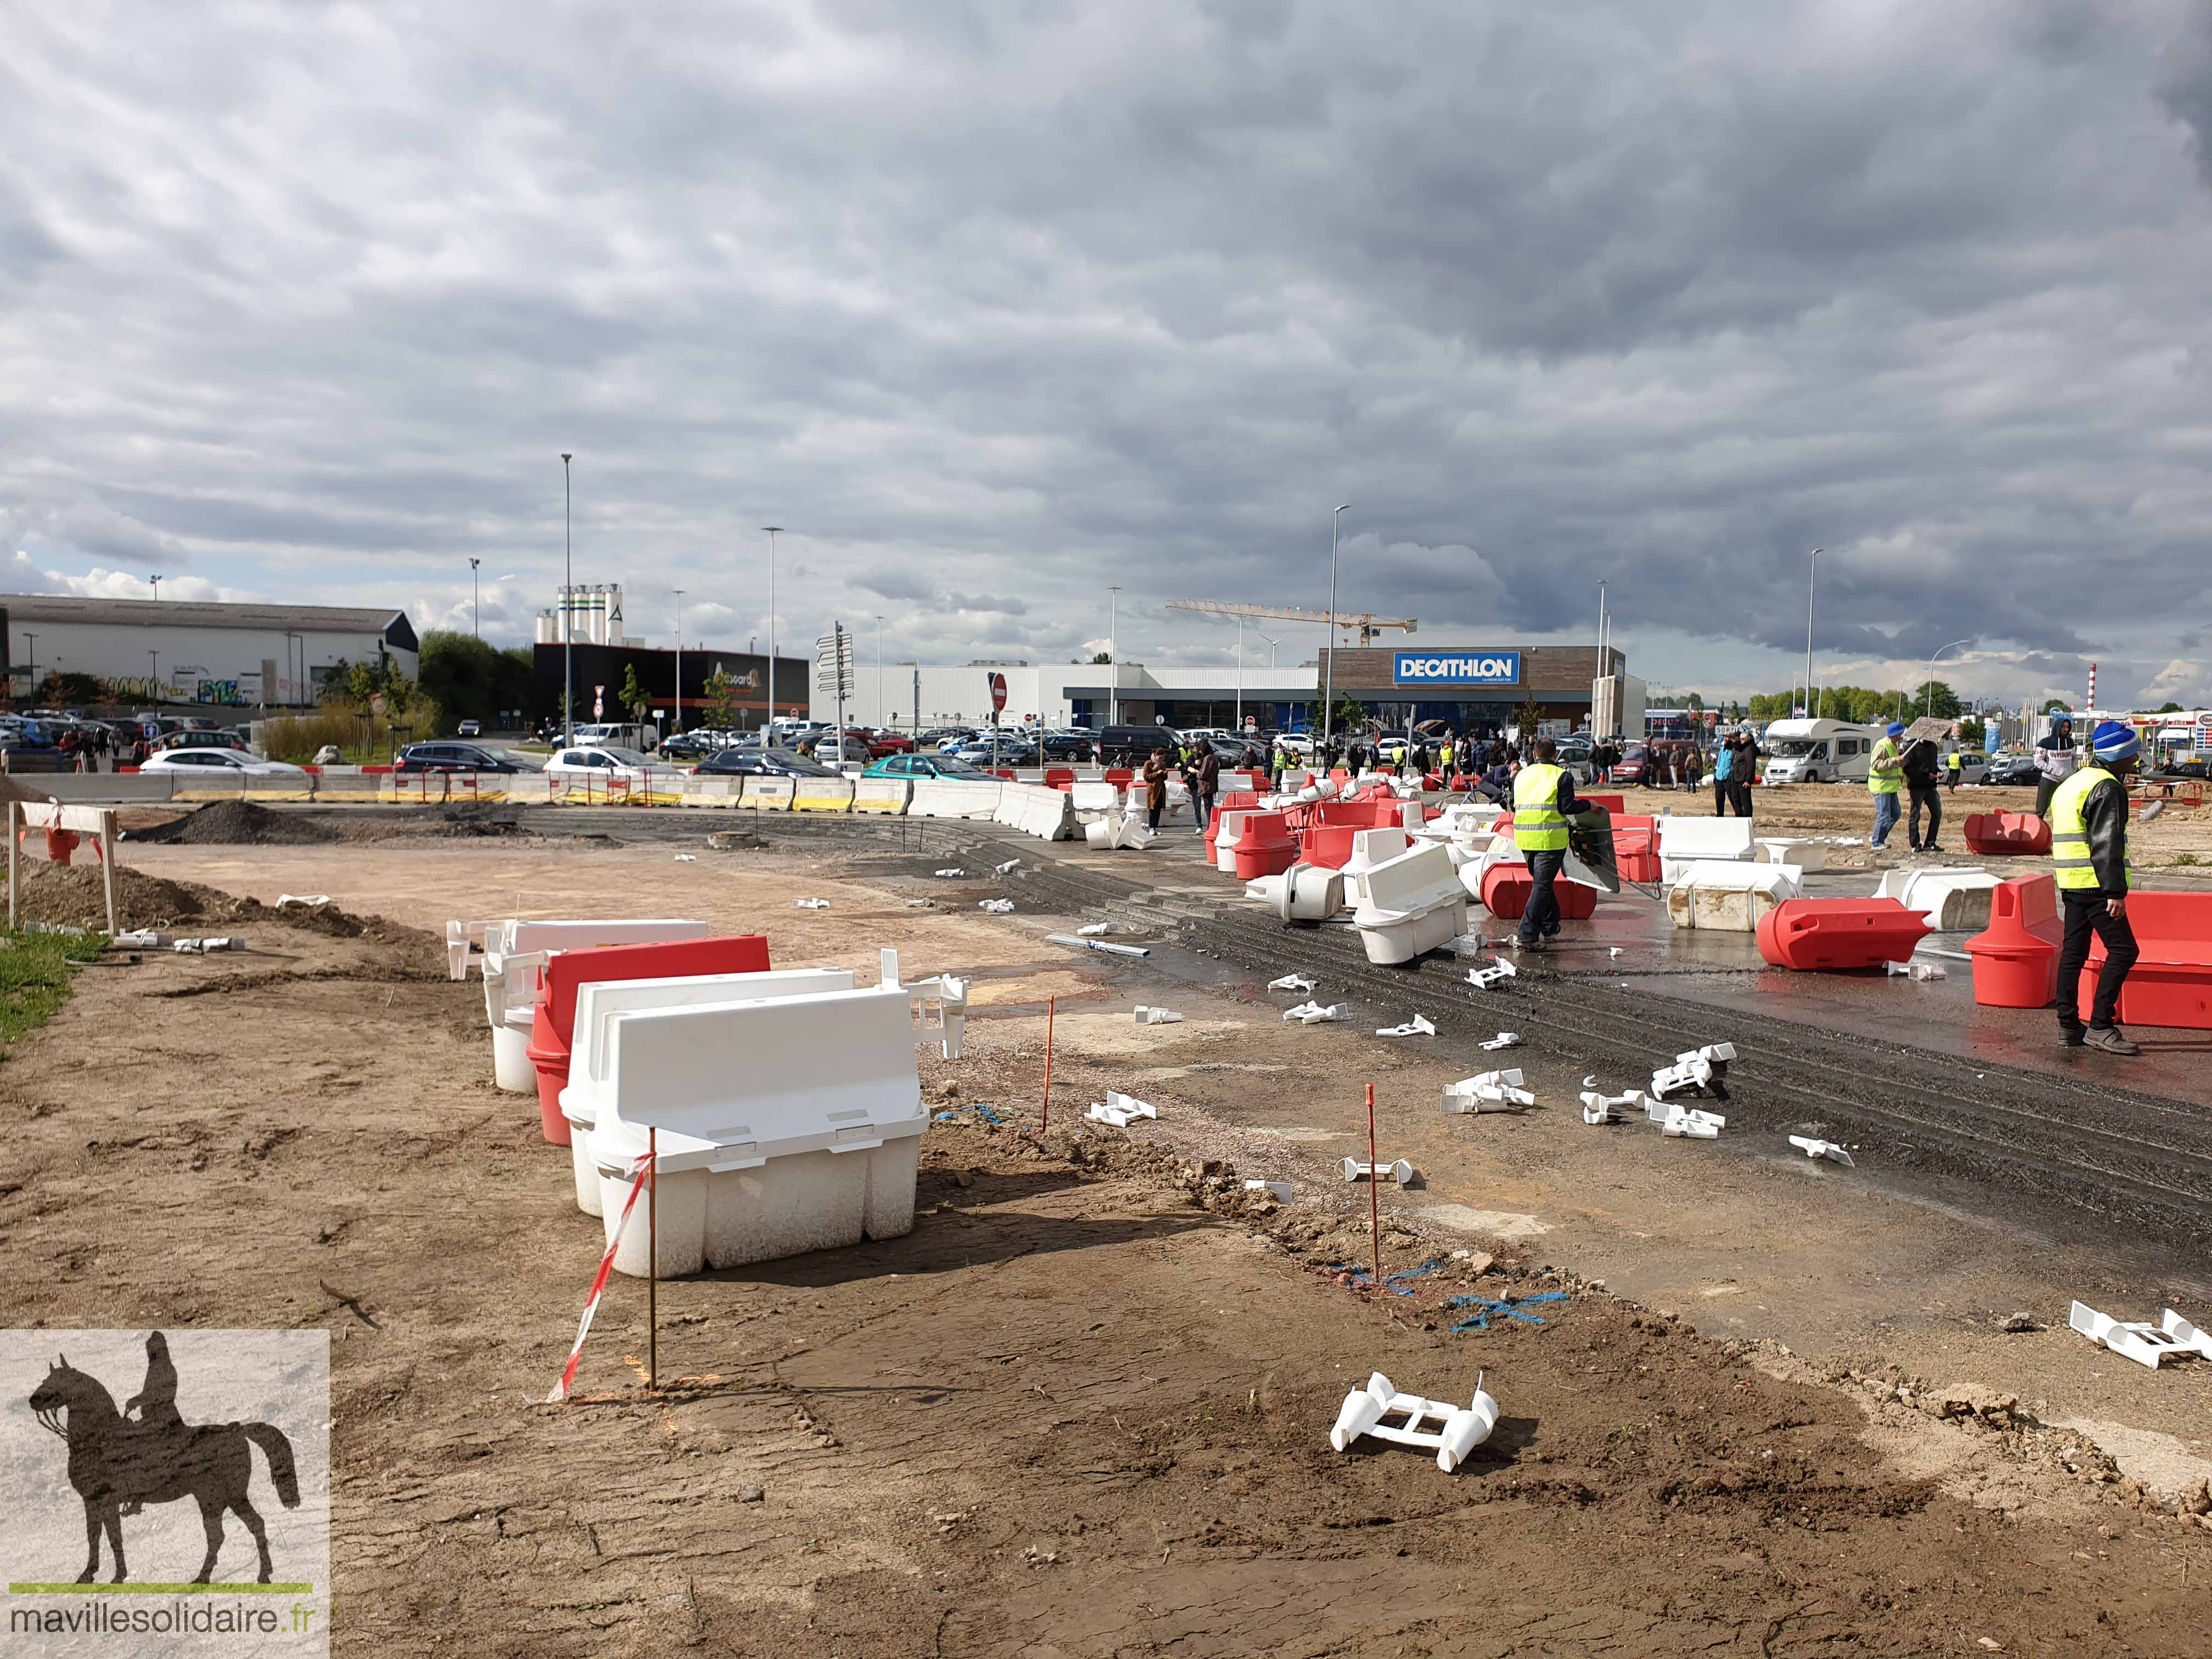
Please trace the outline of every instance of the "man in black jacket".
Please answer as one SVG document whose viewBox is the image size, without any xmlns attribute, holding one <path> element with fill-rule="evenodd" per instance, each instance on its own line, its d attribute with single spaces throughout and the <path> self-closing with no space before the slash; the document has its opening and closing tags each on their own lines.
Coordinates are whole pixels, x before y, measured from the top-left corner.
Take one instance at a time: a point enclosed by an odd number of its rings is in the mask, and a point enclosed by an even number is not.
<svg viewBox="0 0 2212 1659">
<path fill-rule="evenodd" d="M 2139 764 L 2140 740 L 2129 726 L 2106 720 L 2095 726 L 2089 761 L 2057 787 L 2050 805 L 2054 873 L 2063 904 L 2065 927 L 2058 963 L 2057 998 L 2063 1047 L 2088 1046 L 2124 1058 L 2141 1052 L 2114 1024 L 2121 989 L 2140 952 L 2125 908 L 2130 881 L 2126 842 L 2129 808 L 2125 780 Z M 2079 1008 L 2080 981 L 2094 932 L 2106 948 L 2086 1030 Z"/>
<path fill-rule="evenodd" d="M 1942 811 L 1939 790 L 1940 759 L 1935 741 L 1924 738 L 1909 744 L 1902 757 L 1904 779 L 1910 795 L 1909 844 L 1913 851 L 1939 852 L 1938 836 Z M 1923 807 L 1928 814 L 1928 827 L 1924 839 L 1919 829 Z"/>
</svg>

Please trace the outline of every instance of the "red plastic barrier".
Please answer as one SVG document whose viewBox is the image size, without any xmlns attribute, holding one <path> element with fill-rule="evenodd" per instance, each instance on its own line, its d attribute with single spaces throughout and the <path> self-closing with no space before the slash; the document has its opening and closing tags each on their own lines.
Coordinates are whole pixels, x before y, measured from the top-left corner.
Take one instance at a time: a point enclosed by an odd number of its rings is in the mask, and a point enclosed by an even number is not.
<svg viewBox="0 0 2212 1659">
<path fill-rule="evenodd" d="M 1974 854 L 1990 855 L 2022 855 L 2049 854 L 2052 837 L 2048 822 L 2034 813 L 2000 811 L 1967 815 L 1964 822 L 1964 836 L 1968 849 Z"/>
<path fill-rule="evenodd" d="M 1018 781 L 1016 770 L 1011 769 L 1001 768 L 991 770 L 991 775 L 1006 781 Z"/>
<path fill-rule="evenodd" d="M 1662 866 L 1656 846 L 1656 820 L 1651 815 L 1613 814 L 1612 823 L 1617 871 L 1624 879 L 1649 885 L 1662 880 Z"/>
<path fill-rule="evenodd" d="M 1322 823 L 1299 831 L 1301 857 L 1304 862 L 1330 869 L 1342 870 L 1351 857 L 1356 836 L 1363 826 Z"/>
<path fill-rule="evenodd" d="M 1931 930 L 1924 915 L 1893 898 L 1856 899 L 1802 899 L 1784 901 L 1759 920 L 1756 939 L 1761 957 L 1771 965 L 1800 970 L 1830 970 L 1876 968 L 1889 961 L 1909 961 L 1917 943 Z"/>
<path fill-rule="evenodd" d="M 1328 775 L 1341 787 L 1350 783 L 1352 775 L 1348 769 L 1341 767 L 1331 769 Z"/>
<path fill-rule="evenodd" d="M 1625 811 L 1625 797 L 1619 793 L 1591 793 L 1577 791 L 1577 801 L 1604 807 L 1617 820 Z"/>
<path fill-rule="evenodd" d="M 2056 993 L 2057 960 L 2063 933 L 2054 878 L 2045 874 L 2001 882 L 1991 894 L 1991 920 L 1986 931 L 1966 941 L 1965 948 L 1971 958 L 1975 1001 L 1981 1006 L 2037 1009 L 2051 1006 Z"/>
<path fill-rule="evenodd" d="M 2127 897 L 2126 910 L 2142 955 L 2122 987 L 2118 1012 L 2122 1024 L 2212 1030 L 2212 892 L 2133 891 Z M 2086 1009 L 2093 1000 L 2095 978 L 2106 955 L 2101 940 L 2093 939 L 2090 957 L 2079 984 L 2079 1006 Z"/>
<path fill-rule="evenodd" d="M 1516 862 L 1503 862 L 1491 866 L 1483 874 L 1480 901 L 1494 916 L 1516 921 L 1525 910 L 1534 885 L 1525 864 Z M 1563 920 L 1587 920 L 1594 915 L 1598 896 L 1596 889 L 1562 879 L 1554 881 L 1553 890 Z"/>
<path fill-rule="evenodd" d="M 544 989 L 534 1012 L 527 1055 L 537 1070 L 542 1129 L 547 1141 L 565 1146 L 569 1141 L 568 1126 L 559 1107 L 559 1095 L 568 1080 L 578 988 L 584 982 L 764 971 L 769 969 L 769 945 L 764 936 L 740 935 L 558 952 L 550 957 L 544 972 Z"/>
<path fill-rule="evenodd" d="M 1043 775 L 1043 786 L 1064 792 L 1071 791 L 1075 781 L 1075 774 L 1072 769 L 1063 768 L 1047 768 Z"/>
<path fill-rule="evenodd" d="M 1251 811 L 1257 808 L 1259 798 L 1257 792 L 1246 790 L 1226 792 L 1220 796 L 1212 811 L 1204 839 L 1206 860 L 1210 866 L 1216 861 L 1217 842 L 1224 813 L 1234 811 Z"/>
<path fill-rule="evenodd" d="M 1125 790 L 1134 781 L 1135 774 L 1131 769 L 1109 769 L 1104 771 L 1103 781 Z"/>
<path fill-rule="evenodd" d="M 1244 821 L 1244 827 L 1233 851 L 1235 872 L 1239 880 L 1249 881 L 1262 876 L 1281 873 L 1298 860 L 1299 844 L 1281 812 L 1251 811 Z"/>
</svg>

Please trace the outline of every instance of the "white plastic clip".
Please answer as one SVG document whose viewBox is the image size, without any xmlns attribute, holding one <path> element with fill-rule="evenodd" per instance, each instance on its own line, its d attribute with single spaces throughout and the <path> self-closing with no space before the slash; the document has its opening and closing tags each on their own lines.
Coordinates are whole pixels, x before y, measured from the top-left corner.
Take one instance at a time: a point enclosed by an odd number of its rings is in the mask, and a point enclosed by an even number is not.
<svg viewBox="0 0 2212 1659">
<path fill-rule="evenodd" d="M 1267 989 L 1311 994 L 1316 988 L 1315 981 L 1304 975 L 1292 973 L 1268 982 Z"/>
<path fill-rule="evenodd" d="M 2186 1352 L 2212 1358 L 2212 1335 L 2202 1331 L 2170 1308 L 2164 1310 L 2157 1326 L 2143 1322 L 2118 1322 L 2076 1301 L 2070 1304 L 2069 1327 L 2119 1355 L 2155 1370 L 2167 1355 Z"/>
<path fill-rule="evenodd" d="M 1106 1123 L 1117 1127 L 1127 1128 L 1133 1122 L 1140 1119 L 1158 1119 L 1159 1114 L 1152 1104 L 1121 1093 L 1109 1091 L 1105 1103 L 1093 1103 L 1085 1115 L 1088 1120 Z"/>
<path fill-rule="evenodd" d="M 1534 1106 L 1535 1097 L 1523 1087 L 1524 1077 L 1519 1067 L 1485 1072 L 1443 1086 L 1442 1108 L 1445 1114 L 1470 1114 Z"/>
<path fill-rule="evenodd" d="M 794 908 L 809 910 L 825 910 L 830 907 L 830 902 L 827 899 L 819 897 L 804 897 L 794 901 Z"/>
<path fill-rule="evenodd" d="M 1479 1046 L 1486 1051 L 1498 1051 L 1519 1045 L 1522 1040 L 1517 1033 L 1501 1031 L 1492 1040 L 1482 1042 Z"/>
<path fill-rule="evenodd" d="M 1391 1028 L 1377 1028 L 1376 1036 L 1384 1037 L 1398 1037 L 1436 1035 L 1436 1026 L 1425 1017 L 1417 1014 L 1409 1021 Z"/>
<path fill-rule="evenodd" d="M 1699 1109 L 1684 1108 L 1678 1103 L 1667 1103 L 1667 1115 L 1660 1125 L 1662 1134 L 1671 1137 L 1716 1139 L 1725 1122 L 1725 1117 Z"/>
<path fill-rule="evenodd" d="M 1078 936 L 1084 938 L 1096 938 L 1108 936 L 1115 931 L 1114 925 L 1111 921 L 1102 921 L 1085 926 L 1078 929 Z"/>
<path fill-rule="evenodd" d="M 1348 1394 L 1328 1437 L 1333 1449 L 1343 1452 L 1363 1436 L 1435 1451 L 1438 1468 L 1448 1474 L 1455 1470 L 1474 1448 L 1488 1439 L 1499 1417 L 1499 1403 L 1481 1387 L 1484 1373 L 1479 1373 L 1477 1388 L 1468 1407 L 1399 1393 L 1389 1378 L 1378 1371 L 1371 1375 L 1364 1389 Z M 1403 1417 L 1399 1423 L 1384 1423 L 1388 1417 Z M 1437 1426 L 1424 1426 L 1432 1418 Z"/>
<path fill-rule="evenodd" d="M 980 901 L 978 908 L 983 911 L 994 914 L 1012 914 L 1015 908 L 1014 902 L 1010 899 L 1000 898 Z"/>
<path fill-rule="evenodd" d="M 1889 961 L 1884 963 L 1887 976 L 1906 976 L 1916 981 L 1942 980 L 1948 977 L 1947 970 L 1940 965 L 1915 960 L 1907 962 Z"/>
<path fill-rule="evenodd" d="M 1853 1159 L 1849 1152 L 1840 1145 L 1816 1138 L 1794 1135 L 1788 1137 L 1789 1144 L 1804 1152 L 1808 1158 L 1816 1159 L 1825 1158 L 1848 1167 L 1855 1167 Z"/>
<path fill-rule="evenodd" d="M 1341 1165 L 1345 1180 L 1348 1182 L 1357 1182 L 1362 1180 L 1389 1178 L 1400 1186 L 1407 1185 L 1414 1176 L 1413 1168 L 1408 1161 L 1402 1158 L 1389 1164 L 1370 1164 L 1346 1157 Z"/>
<path fill-rule="evenodd" d="M 1631 1090 L 1616 1096 L 1607 1096 L 1596 1089 L 1596 1074 L 1586 1075 L 1579 1097 L 1583 1123 L 1595 1127 L 1621 1121 L 1627 1112 L 1643 1109 L 1652 1121 L 1660 1121 L 1661 1115 L 1644 1091 Z"/>
<path fill-rule="evenodd" d="M 1184 1022 L 1185 1018 L 1181 1012 L 1166 1008 L 1138 1005 L 1134 1011 L 1135 1024 L 1146 1025 L 1154 1025 Z"/>
<path fill-rule="evenodd" d="M 1285 1011 L 1283 1015 L 1284 1020 L 1297 1020 L 1304 1024 L 1340 1020 L 1345 1014 L 1346 1005 L 1322 1006 L 1311 1000 Z"/>
<path fill-rule="evenodd" d="M 935 870 L 933 873 L 936 877 L 949 878 L 963 877 L 965 873 L 964 869 L 957 867 Z"/>
<path fill-rule="evenodd" d="M 1020 868 L 1020 861 L 1018 858 L 1009 860 L 994 867 L 994 874 L 1003 877 Z"/>
</svg>

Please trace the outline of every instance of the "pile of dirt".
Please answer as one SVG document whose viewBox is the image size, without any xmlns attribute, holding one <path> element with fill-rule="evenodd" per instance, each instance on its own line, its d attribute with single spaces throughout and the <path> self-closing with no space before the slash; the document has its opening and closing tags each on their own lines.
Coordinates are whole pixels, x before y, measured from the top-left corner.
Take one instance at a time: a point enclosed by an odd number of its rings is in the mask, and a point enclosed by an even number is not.
<svg viewBox="0 0 2212 1659">
<path fill-rule="evenodd" d="M 328 845 L 347 839 L 337 829 L 319 817 L 277 811 L 241 799 L 213 802 L 164 824 L 136 832 L 130 839 L 155 844 L 216 845 Z"/>
<path fill-rule="evenodd" d="M 101 872 L 96 862 L 86 859 L 68 867 L 26 858 L 21 865 L 19 904 L 23 921 L 105 929 L 106 915 Z M 161 927 L 173 921 L 203 920 L 207 901 L 232 904 L 228 896 L 148 875 L 118 866 L 115 873 L 118 910 L 125 927 Z"/>
</svg>

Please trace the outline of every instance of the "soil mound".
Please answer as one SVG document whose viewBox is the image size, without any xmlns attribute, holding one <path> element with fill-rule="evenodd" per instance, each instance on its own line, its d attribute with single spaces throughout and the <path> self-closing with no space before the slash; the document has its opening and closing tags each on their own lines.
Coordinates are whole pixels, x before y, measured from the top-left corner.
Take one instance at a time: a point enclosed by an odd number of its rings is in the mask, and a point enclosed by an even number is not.
<svg viewBox="0 0 2212 1659">
<path fill-rule="evenodd" d="M 212 802 L 168 823 L 134 833 L 130 839 L 155 844 L 216 845 L 328 845 L 347 839 L 319 817 L 276 811 L 249 801 L 234 799 Z"/>
<path fill-rule="evenodd" d="M 22 888 L 19 901 L 23 921 L 105 929 L 106 916 L 101 873 L 96 862 L 87 858 L 68 867 L 26 858 L 20 866 Z M 125 927 L 159 927 L 179 920 L 200 921 L 206 914 L 206 900 L 228 897 L 119 866 L 115 872 L 118 913 Z"/>
</svg>

